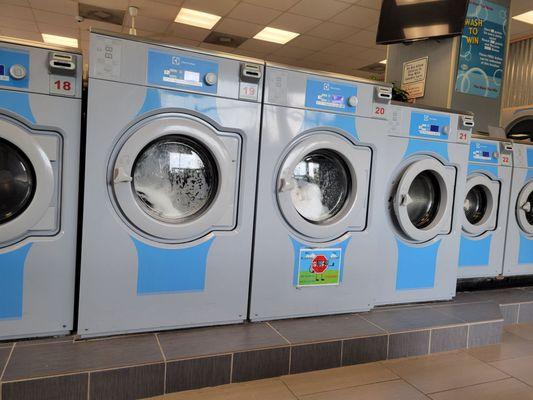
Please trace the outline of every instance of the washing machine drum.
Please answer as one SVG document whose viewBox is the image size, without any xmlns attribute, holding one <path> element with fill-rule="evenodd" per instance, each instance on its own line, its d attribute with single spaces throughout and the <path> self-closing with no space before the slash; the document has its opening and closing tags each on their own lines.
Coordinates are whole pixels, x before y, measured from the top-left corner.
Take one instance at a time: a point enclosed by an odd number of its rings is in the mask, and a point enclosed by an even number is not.
<svg viewBox="0 0 533 400">
<path fill-rule="evenodd" d="M 424 157 L 411 161 L 405 169 L 400 179 L 393 197 L 393 208 L 401 233 L 409 240 L 417 242 L 425 242 L 441 234 L 449 234 L 451 227 L 455 176 L 456 172 L 454 167 L 446 166 L 436 159 L 431 157 Z"/>
<path fill-rule="evenodd" d="M 346 138 L 336 133 L 324 131 L 316 131 L 302 137 L 290 146 L 280 167 L 277 182 L 277 201 L 284 219 L 294 231 L 310 240 L 329 240 L 339 237 L 346 232 L 364 230 L 366 223 L 366 210 L 368 197 L 371 156 L 371 150 L 367 147 L 355 145 Z"/>
<path fill-rule="evenodd" d="M 520 192 L 517 200 L 516 207 L 516 216 L 519 226 L 525 234 L 529 235 L 533 235 L 533 182 L 528 182 L 523 188 Z"/>
<path fill-rule="evenodd" d="M 131 228 L 148 237 L 164 242 L 184 242 L 194 240 L 214 230 L 232 230 L 236 222 L 241 140 L 238 134 L 218 131 L 210 124 L 194 116 L 166 114 L 148 119 L 133 127 L 125 136 L 126 140 L 120 144 L 111 171 L 113 197 L 125 221 Z"/>
<path fill-rule="evenodd" d="M 464 213 L 463 224 L 463 231 L 468 234 L 474 236 L 478 236 L 488 231 L 496 229 L 498 204 L 500 188 L 500 183 L 481 173 L 475 173 L 467 178 L 466 190 L 466 194 L 463 206 Z"/>
</svg>

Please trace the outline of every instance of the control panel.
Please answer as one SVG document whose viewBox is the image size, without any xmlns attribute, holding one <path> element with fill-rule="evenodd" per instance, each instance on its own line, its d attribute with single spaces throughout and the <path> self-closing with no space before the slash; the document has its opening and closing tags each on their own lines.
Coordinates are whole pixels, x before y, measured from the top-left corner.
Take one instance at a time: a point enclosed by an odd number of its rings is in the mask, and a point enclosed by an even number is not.
<svg viewBox="0 0 533 400">
<path fill-rule="evenodd" d="M 351 113 L 355 115 L 358 103 L 358 88 L 354 83 L 353 85 L 331 81 L 312 79 L 308 79 L 306 84 L 305 103 L 305 107 L 324 110 Z"/>
<path fill-rule="evenodd" d="M 447 140 L 450 132 L 451 119 L 449 115 L 444 115 L 413 111 L 411 114 L 410 129 L 409 134 L 413 137 L 435 138 Z"/>
<path fill-rule="evenodd" d="M 25 51 L 18 51 L 6 48 L 0 48 L 0 87 L 7 87 L 27 89 L 29 85 L 29 66 L 30 60 L 29 53 Z"/>
<path fill-rule="evenodd" d="M 469 161 L 473 162 L 477 162 L 489 164 L 499 164 L 500 155 L 499 150 L 499 142 L 492 142 L 476 140 L 472 140 L 470 147 Z"/>
</svg>

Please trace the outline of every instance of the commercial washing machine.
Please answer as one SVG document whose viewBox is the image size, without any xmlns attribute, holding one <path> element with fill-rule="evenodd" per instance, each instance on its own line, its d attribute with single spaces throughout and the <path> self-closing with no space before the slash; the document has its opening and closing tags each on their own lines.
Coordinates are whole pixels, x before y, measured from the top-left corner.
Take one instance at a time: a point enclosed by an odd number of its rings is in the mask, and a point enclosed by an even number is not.
<svg viewBox="0 0 533 400">
<path fill-rule="evenodd" d="M 460 246 L 458 278 L 466 278 L 495 277 L 502 274 L 504 252 L 512 173 L 513 147 L 511 141 L 501 141 L 475 135 L 471 142 L 468 162 L 467 179 L 463 209 L 462 230 Z"/>
<path fill-rule="evenodd" d="M 473 116 L 444 109 L 433 109 L 396 102 L 390 111 L 388 141 L 384 155 L 379 162 L 385 163 L 390 176 L 377 190 L 381 200 L 380 225 L 382 232 L 379 241 L 381 259 L 378 264 L 380 281 L 376 304 L 387 304 L 449 299 L 455 295 L 463 202 L 465 190 L 469 144 L 473 122 Z"/>
<path fill-rule="evenodd" d="M 391 87 L 349 77 L 295 69 L 267 63 L 258 185 L 250 311 L 251 320 L 263 320 L 367 310 L 373 306 L 375 289 L 375 270 L 376 238 L 379 234 L 367 215 L 374 201 L 372 186 L 376 178 L 374 171 L 376 161 L 375 142 L 385 138 L 387 127 L 386 113 L 391 97 Z"/>
<path fill-rule="evenodd" d="M 260 61 L 184 49 L 120 35 L 91 32 L 83 239 L 78 333 L 83 337 L 129 332 L 242 322 L 247 316 L 253 218 L 261 107 L 263 66 Z"/>
<path fill-rule="evenodd" d="M 533 144 L 530 142 L 522 141 L 513 143 L 513 153 L 514 157 L 511 190 L 509 204 L 508 222 L 506 240 L 503 274 L 507 276 L 529 275 L 533 274 Z"/>
<path fill-rule="evenodd" d="M 73 329 L 76 256 L 78 193 L 80 146 L 81 102 L 82 83 L 81 78 L 82 62 L 81 55 L 74 50 L 55 47 L 43 47 L 43 44 L 0 38 L 0 339 L 64 334 Z"/>
</svg>

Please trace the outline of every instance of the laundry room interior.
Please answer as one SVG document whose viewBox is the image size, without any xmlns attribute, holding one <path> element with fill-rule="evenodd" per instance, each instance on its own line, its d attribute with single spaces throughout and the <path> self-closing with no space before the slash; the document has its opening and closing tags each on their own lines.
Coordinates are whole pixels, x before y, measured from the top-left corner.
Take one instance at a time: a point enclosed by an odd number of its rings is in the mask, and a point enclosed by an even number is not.
<svg viewBox="0 0 533 400">
<path fill-rule="evenodd" d="M 533 400 L 533 0 L 0 0 L 0 400 L 390 400 Z"/>
</svg>

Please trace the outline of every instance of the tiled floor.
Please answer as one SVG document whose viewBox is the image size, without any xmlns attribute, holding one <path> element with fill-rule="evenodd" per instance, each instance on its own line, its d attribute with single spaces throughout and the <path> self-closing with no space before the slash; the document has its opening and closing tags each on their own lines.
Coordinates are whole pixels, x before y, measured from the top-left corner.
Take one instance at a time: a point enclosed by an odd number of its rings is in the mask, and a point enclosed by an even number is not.
<svg viewBox="0 0 533 400">
<path fill-rule="evenodd" d="M 177 393 L 151 398 L 159 400 L 243 400 L 247 399 L 262 400 L 330 400 L 479 400 L 533 400 L 533 323 L 507 326 L 501 344 L 465 350 L 459 350 L 433 355 L 398 359 L 284 376 L 277 378 L 227 385 Z"/>
</svg>

